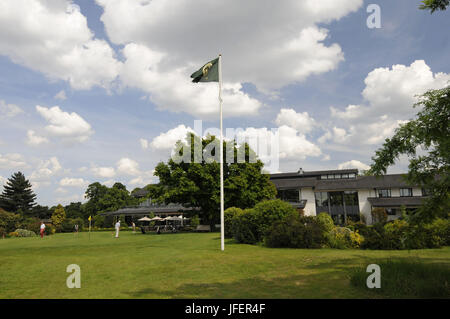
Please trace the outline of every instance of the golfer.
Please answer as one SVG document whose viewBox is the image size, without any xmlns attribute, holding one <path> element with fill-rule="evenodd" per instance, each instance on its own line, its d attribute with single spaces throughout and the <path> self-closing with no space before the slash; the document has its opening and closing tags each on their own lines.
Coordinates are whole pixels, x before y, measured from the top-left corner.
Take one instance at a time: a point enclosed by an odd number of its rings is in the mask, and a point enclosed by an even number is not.
<svg viewBox="0 0 450 319">
<path fill-rule="evenodd" d="M 46 227 L 44 223 L 45 222 L 41 222 L 40 231 L 40 237 L 42 238 L 44 237 L 45 227 Z"/>
<path fill-rule="evenodd" d="M 116 233 L 115 238 L 118 238 L 119 236 L 120 225 L 120 221 L 119 219 L 115 225 Z"/>
</svg>

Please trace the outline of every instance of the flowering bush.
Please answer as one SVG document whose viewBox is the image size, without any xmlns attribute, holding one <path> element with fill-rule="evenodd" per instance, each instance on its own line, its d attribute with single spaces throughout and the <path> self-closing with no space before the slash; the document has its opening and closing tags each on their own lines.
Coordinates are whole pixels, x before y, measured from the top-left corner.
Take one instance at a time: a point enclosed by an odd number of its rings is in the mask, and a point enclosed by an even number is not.
<svg viewBox="0 0 450 319">
<path fill-rule="evenodd" d="M 328 243 L 331 248 L 343 249 L 350 248 L 360 248 L 363 241 L 363 237 L 359 233 L 358 231 L 352 231 L 351 229 L 344 227 L 335 227 L 327 234 Z"/>
<path fill-rule="evenodd" d="M 17 237 L 34 237 L 37 235 L 32 231 L 24 229 L 18 229 L 14 231 L 16 232 L 14 233 L 17 233 Z"/>
</svg>

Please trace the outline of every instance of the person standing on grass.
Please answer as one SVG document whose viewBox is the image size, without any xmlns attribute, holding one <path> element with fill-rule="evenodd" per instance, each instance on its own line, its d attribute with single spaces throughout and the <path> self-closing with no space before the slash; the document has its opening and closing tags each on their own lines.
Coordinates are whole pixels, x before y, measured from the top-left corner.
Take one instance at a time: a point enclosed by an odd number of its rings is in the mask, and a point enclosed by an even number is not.
<svg viewBox="0 0 450 319">
<path fill-rule="evenodd" d="M 136 223 L 132 222 L 133 233 L 135 233 L 135 227 L 136 229 L 135 225 L 135 224 Z"/>
<path fill-rule="evenodd" d="M 120 221 L 119 219 L 115 225 L 116 233 L 115 238 L 118 238 L 119 236 L 120 225 Z"/>
<path fill-rule="evenodd" d="M 45 227 L 46 227 L 44 223 L 45 222 L 41 222 L 40 231 L 40 237 L 42 238 L 44 237 Z"/>
</svg>

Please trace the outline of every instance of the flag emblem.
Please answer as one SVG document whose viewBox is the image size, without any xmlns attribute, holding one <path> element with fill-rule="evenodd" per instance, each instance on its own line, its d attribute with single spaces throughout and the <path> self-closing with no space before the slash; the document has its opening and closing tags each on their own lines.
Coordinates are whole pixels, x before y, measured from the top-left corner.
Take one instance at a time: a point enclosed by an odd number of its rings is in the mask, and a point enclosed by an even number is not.
<svg viewBox="0 0 450 319">
<path fill-rule="evenodd" d="M 206 63 L 198 70 L 191 75 L 191 78 L 193 78 L 192 82 L 196 83 L 201 82 L 219 82 L 218 66 L 219 62 L 219 58 L 210 61 Z"/>
</svg>

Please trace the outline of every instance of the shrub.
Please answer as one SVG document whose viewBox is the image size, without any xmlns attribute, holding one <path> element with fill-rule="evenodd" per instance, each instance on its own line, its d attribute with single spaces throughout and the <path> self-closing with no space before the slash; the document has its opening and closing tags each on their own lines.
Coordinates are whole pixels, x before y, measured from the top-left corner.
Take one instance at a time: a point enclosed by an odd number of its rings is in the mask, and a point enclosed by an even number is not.
<svg viewBox="0 0 450 319">
<path fill-rule="evenodd" d="M 56 233 L 56 227 L 50 224 L 46 224 L 45 233 L 45 235 L 52 235 Z"/>
<path fill-rule="evenodd" d="M 365 228 L 360 230 L 360 234 L 362 235 L 364 239 L 361 244 L 361 248 L 364 249 L 384 249 L 383 243 L 384 229 L 382 225 L 380 224 L 375 224 L 377 225 L 368 226 Z"/>
<path fill-rule="evenodd" d="M 428 228 L 431 233 L 433 237 L 435 237 L 438 242 L 439 246 L 446 246 L 450 245 L 450 220 L 448 219 L 444 219 L 438 218 L 428 225 L 424 227 Z"/>
<path fill-rule="evenodd" d="M 232 220 L 232 227 L 231 225 L 233 237 L 238 243 L 254 244 L 261 240 L 260 239 L 258 231 L 258 227 L 257 216 L 253 209 L 246 209 L 241 213 L 236 215 Z"/>
<path fill-rule="evenodd" d="M 11 232 L 15 229 L 19 227 L 20 221 L 20 215 L 18 214 L 10 213 L 0 208 L 0 229 L 2 229 L 2 231 L 0 234 L 1 235 Z"/>
<path fill-rule="evenodd" d="M 379 208 L 373 208 L 371 213 L 372 217 L 372 222 L 375 223 L 384 223 L 386 222 L 388 217 L 385 209 L 383 208 L 377 207 Z"/>
<path fill-rule="evenodd" d="M 325 212 L 322 212 L 317 215 L 317 221 L 322 224 L 324 228 L 327 233 L 331 231 L 334 227 L 334 223 L 333 220 L 329 214 Z"/>
<path fill-rule="evenodd" d="M 317 218 L 309 216 L 301 216 L 297 214 L 292 214 L 287 216 L 280 221 L 277 221 L 269 228 L 265 237 L 265 245 L 269 247 L 309 248 L 320 248 L 325 244 L 326 240 L 325 236 L 326 232 L 325 226 Z"/>
<path fill-rule="evenodd" d="M 61 232 L 73 232 L 75 228 L 75 221 L 72 219 L 65 219 L 61 224 Z"/>
<path fill-rule="evenodd" d="M 403 220 L 398 219 L 388 223 L 384 225 L 384 234 L 382 242 L 383 249 L 404 249 L 405 247 L 406 233 L 409 226 L 407 222 Z"/>
<path fill-rule="evenodd" d="M 105 222 L 105 216 L 97 215 L 92 218 L 93 220 L 93 226 L 92 224 L 92 220 L 91 222 L 91 226 L 100 227 L 106 227 Z"/>
<path fill-rule="evenodd" d="M 233 207 L 229 207 L 231 208 L 227 208 L 224 212 L 224 234 L 225 238 L 231 238 L 233 237 L 232 226 L 232 221 L 235 216 L 243 213 L 243 210 L 239 208 Z"/>
<path fill-rule="evenodd" d="M 359 233 L 358 231 L 353 231 L 346 227 L 335 227 L 328 233 L 327 237 L 328 243 L 331 248 L 343 249 L 350 248 L 360 248 L 363 241 L 363 237 Z"/>
<path fill-rule="evenodd" d="M 283 218 L 292 214 L 295 215 L 299 215 L 295 208 L 290 204 L 279 199 L 274 200 L 269 200 L 261 202 L 254 206 L 253 210 L 256 216 L 257 228 L 257 236 L 260 240 L 264 237 L 267 231 L 274 223 L 283 219 Z"/>
<path fill-rule="evenodd" d="M 193 216 L 190 220 L 190 226 L 194 228 L 195 229 L 200 223 L 200 221 L 198 215 Z"/>
<path fill-rule="evenodd" d="M 35 237 L 36 235 L 36 233 L 32 231 L 24 229 L 17 229 L 16 228 L 15 233 L 17 233 L 17 237 Z"/>
</svg>

